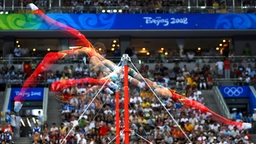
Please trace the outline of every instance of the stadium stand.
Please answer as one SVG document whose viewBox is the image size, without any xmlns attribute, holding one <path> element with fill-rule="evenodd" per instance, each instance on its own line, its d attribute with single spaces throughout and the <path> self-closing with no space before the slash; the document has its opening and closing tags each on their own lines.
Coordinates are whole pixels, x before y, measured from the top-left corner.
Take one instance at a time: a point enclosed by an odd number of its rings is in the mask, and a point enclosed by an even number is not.
<svg viewBox="0 0 256 144">
<path fill-rule="evenodd" d="M 43 143 L 54 143 L 54 141 L 67 141 L 67 143 L 76 142 L 93 142 L 98 144 L 103 143 L 107 143 L 115 137 L 115 120 L 113 116 L 115 113 L 115 96 L 102 91 L 97 101 L 93 103 L 80 121 L 78 121 L 84 109 L 87 108 L 87 104 L 92 100 L 94 94 L 87 91 L 93 85 L 79 85 L 58 93 L 50 94 L 52 102 L 54 97 L 59 102 L 59 109 L 55 102 L 56 110 L 54 114 L 60 112 L 62 122 L 53 118 L 44 125 L 39 133 L 43 136 L 38 138 L 38 134 L 32 135 L 31 141 L 37 141 Z M 130 93 L 130 120 L 132 129 L 137 133 L 153 143 L 188 143 L 188 142 L 173 120 L 169 117 L 151 92 L 145 89 L 139 89 L 132 87 Z M 220 125 L 210 119 L 210 115 L 204 114 L 197 110 L 190 108 L 185 108 L 181 103 L 172 101 L 171 99 L 163 98 L 162 101 L 184 130 L 191 140 L 195 143 L 250 143 L 250 134 L 254 133 L 255 129 L 247 131 L 241 130 L 231 126 Z M 184 66 L 177 65 L 173 67 L 167 67 L 163 64 L 156 64 L 153 69 L 149 69 L 147 65 L 141 65 L 140 70 L 143 75 L 156 81 L 160 85 L 166 86 L 176 90 L 179 93 L 187 97 L 198 101 L 204 105 L 206 97 L 202 97 L 203 94 L 200 89 L 211 89 L 212 85 L 216 84 L 213 77 L 217 77 L 217 69 L 204 65 L 198 65 L 193 69 L 188 69 L 185 67 L 191 63 L 188 63 Z M 50 83 L 54 81 L 69 78 L 87 77 L 91 74 L 85 66 L 80 72 L 76 65 L 71 65 L 55 71 L 50 70 L 42 73 L 39 77 L 42 80 Z M 2 69 L 1 81 L 9 83 L 22 81 L 25 76 L 17 70 L 5 64 Z M 145 141 L 136 135 L 131 135 L 131 139 L 132 143 L 142 143 Z M 243 121 L 249 122 L 253 118 L 252 115 L 247 114 L 242 117 Z M 121 117 L 122 113 L 123 100 L 120 101 Z M 121 122 L 121 130 L 123 127 L 123 119 Z M 71 129 L 74 125 L 76 129 Z M 208 78 L 210 74 L 212 78 Z M 64 78 L 63 73 L 66 75 Z M 63 139 L 67 136 L 66 140 Z"/>
</svg>

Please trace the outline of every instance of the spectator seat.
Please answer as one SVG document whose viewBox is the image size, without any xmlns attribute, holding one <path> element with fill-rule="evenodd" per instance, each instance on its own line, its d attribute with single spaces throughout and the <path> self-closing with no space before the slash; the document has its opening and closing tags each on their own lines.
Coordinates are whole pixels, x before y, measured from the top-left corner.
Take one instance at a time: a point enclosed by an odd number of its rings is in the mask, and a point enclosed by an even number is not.
<svg viewBox="0 0 256 144">
<path fill-rule="evenodd" d="M 243 9 L 236 9 L 236 13 L 243 13 Z"/>
<path fill-rule="evenodd" d="M 227 10 L 226 9 L 222 9 L 221 8 L 220 13 L 227 13 Z"/>
<path fill-rule="evenodd" d="M 24 10 L 18 10 L 18 12 L 19 14 L 23 14 L 24 12 Z"/>
<path fill-rule="evenodd" d="M 215 9 L 208 9 L 208 13 L 215 13 L 214 10 Z"/>
</svg>

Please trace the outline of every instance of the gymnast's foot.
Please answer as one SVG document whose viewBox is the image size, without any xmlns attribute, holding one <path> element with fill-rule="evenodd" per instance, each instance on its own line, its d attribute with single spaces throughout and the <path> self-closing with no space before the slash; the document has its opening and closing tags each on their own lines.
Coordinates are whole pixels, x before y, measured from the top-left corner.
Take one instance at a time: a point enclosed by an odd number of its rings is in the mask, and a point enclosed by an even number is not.
<svg viewBox="0 0 256 144">
<path fill-rule="evenodd" d="M 145 83 L 143 82 L 139 82 L 138 85 L 138 87 L 142 88 L 141 89 L 145 87 Z"/>
<path fill-rule="evenodd" d="M 107 88 L 103 90 L 105 91 L 105 92 L 111 95 L 115 93 L 108 88 Z"/>
<path fill-rule="evenodd" d="M 118 87 L 118 85 L 112 82 L 110 82 L 109 84 L 108 82 L 108 87 L 115 89 L 119 88 Z"/>
<path fill-rule="evenodd" d="M 30 2 L 29 6 L 33 12 L 34 11 L 35 11 L 39 9 L 35 4 L 31 3 Z"/>
</svg>

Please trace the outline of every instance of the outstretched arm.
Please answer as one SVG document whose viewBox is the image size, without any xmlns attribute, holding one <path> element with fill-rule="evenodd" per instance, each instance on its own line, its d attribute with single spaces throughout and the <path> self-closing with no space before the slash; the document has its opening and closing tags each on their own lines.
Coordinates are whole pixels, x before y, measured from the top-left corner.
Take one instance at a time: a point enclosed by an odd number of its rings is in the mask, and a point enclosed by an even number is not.
<svg viewBox="0 0 256 144">
<path fill-rule="evenodd" d="M 118 87 L 108 79 L 101 79 L 87 78 L 83 78 L 81 79 L 77 79 L 79 80 L 73 79 L 75 80 L 70 80 L 56 81 L 52 83 L 50 88 L 52 92 L 53 91 L 62 91 L 64 89 L 69 88 L 75 85 L 82 84 L 100 85 L 106 84 L 106 86 L 108 86 L 112 88 Z"/>
<path fill-rule="evenodd" d="M 49 17 L 40 10 L 37 6 L 32 3 L 30 3 L 29 6 L 33 12 L 35 14 L 36 14 L 42 19 L 49 24 L 52 25 L 56 26 L 63 29 L 64 31 L 74 36 L 82 41 L 84 45 L 82 46 L 87 47 L 82 50 L 78 49 L 75 50 L 77 55 L 83 52 L 84 52 L 91 57 L 97 53 L 94 49 L 92 45 L 84 35 L 82 34 L 77 30 L 73 28 L 59 22 Z"/>
<path fill-rule="evenodd" d="M 89 47 L 93 47 L 90 42 L 89 42 L 85 36 L 75 29 L 68 26 L 59 22 L 58 22 L 55 20 L 49 17 L 42 12 L 35 4 L 31 3 L 30 2 L 29 6 L 34 14 L 36 14 L 41 18 L 47 22 L 48 24 L 57 26 L 61 28 L 63 28 L 63 30 L 65 30 L 69 33 L 78 38 L 84 43 L 84 46 Z"/>
</svg>

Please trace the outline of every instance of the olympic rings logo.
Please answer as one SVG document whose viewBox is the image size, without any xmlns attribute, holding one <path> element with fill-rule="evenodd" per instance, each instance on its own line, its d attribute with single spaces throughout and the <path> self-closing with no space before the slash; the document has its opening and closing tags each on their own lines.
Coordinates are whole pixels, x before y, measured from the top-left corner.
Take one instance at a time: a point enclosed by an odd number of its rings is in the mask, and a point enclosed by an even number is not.
<svg viewBox="0 0 256 144">
<path fill-rule="evenodd" d="M 232 88 L 228 87 L 225 87 L 224 89 L 224 93 L 228 95 L 229 97 L 236 96 L 236 97 L 241 96 L 239 95 L 243 93 L 243 88 L 241 87 L 230 87 Z"/>
</svg>

